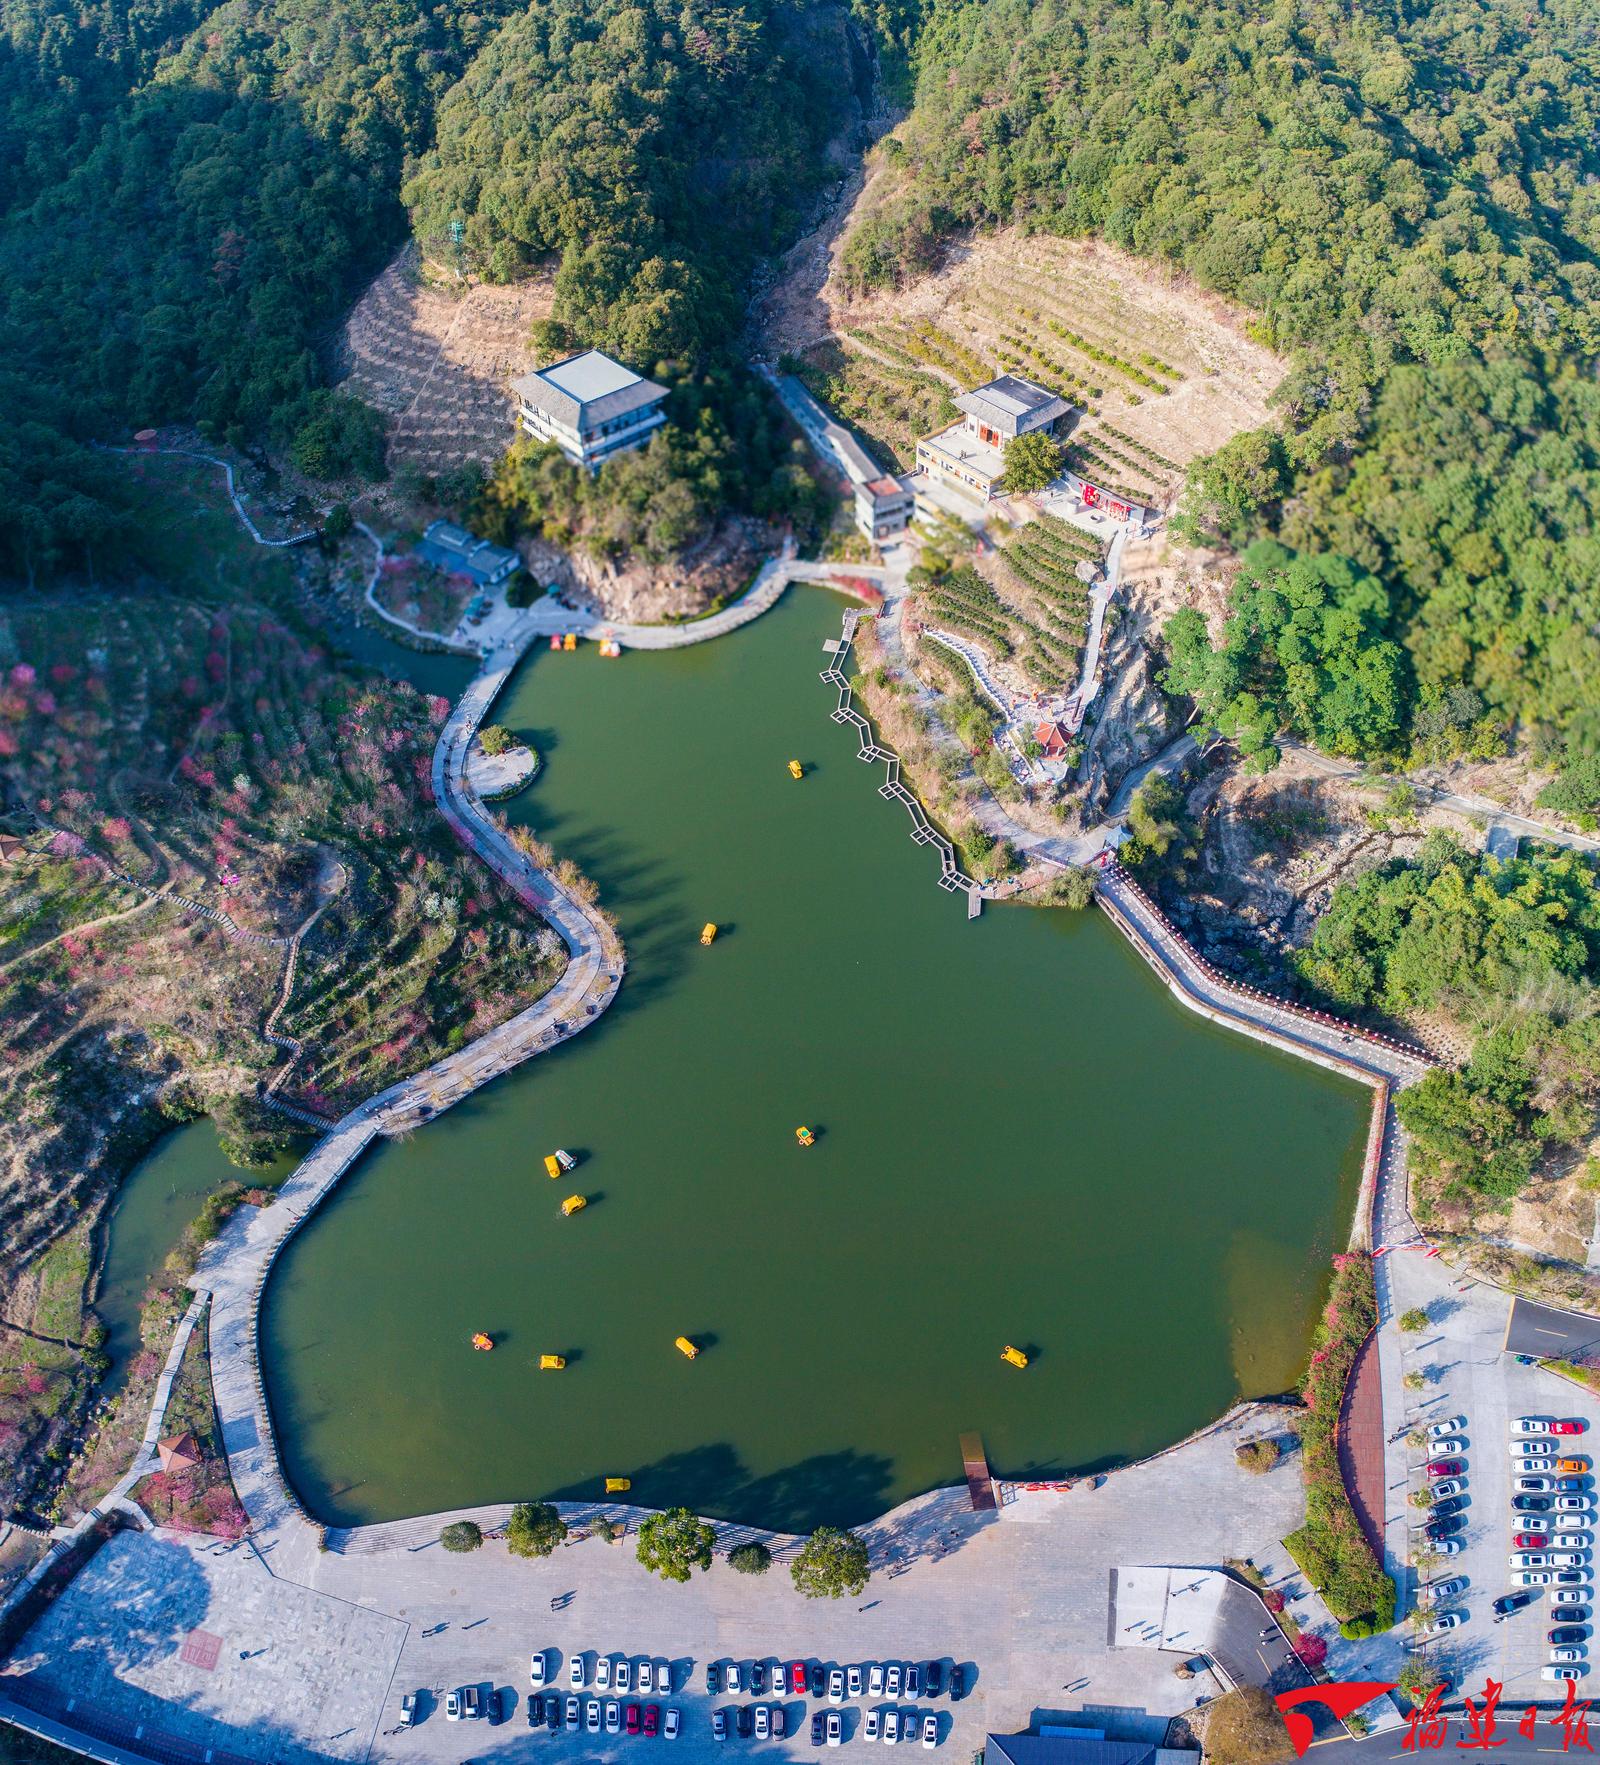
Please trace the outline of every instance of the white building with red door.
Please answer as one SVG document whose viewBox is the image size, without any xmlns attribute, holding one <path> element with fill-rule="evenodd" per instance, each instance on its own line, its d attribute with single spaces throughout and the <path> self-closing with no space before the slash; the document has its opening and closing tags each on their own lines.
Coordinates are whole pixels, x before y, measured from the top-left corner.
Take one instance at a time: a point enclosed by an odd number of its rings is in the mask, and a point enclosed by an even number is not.
<svg viewBox="0 0 1600 1765">
<path fill-rule="evenodd" d="M 1005 374 L 953 399 L 962 416 L 957 422 L 916 444 L 916 464 L 934 483 L 951 488 L 964 497 L 986 504 L 995 496 L 1004 470 L 1004 445 L 1019 435 L 1037 432 L 1053 434 L 1072 406 L 1047 388 L 1013 374 Z"/>
</svg>

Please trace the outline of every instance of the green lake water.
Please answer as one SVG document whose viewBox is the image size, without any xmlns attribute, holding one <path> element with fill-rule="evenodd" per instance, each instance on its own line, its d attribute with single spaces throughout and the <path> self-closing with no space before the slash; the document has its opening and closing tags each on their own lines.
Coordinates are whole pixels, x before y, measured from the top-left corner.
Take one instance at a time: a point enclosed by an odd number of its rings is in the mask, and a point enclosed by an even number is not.
<svg viewBox="0 0 1600 1765">
<path fill-rule="evenodd" d="M 349 1524 L 491 1500 L 598 1496 L 605 1475 L 631 1476 L 634 1499 L 786 1527 L 863 1520 L 915 1491 L 960 1479 L 959 1433 L 980 1429 L 997 1474 L 1060 1472 L 1154 1451 L 1213 1417 L 1238 1395 L 1281 1392 L 1299 1375 L 1331 1252 L 1347 1237 L 1366 1125 L 1365 1092 L 1181 1011 L 1100 914 L 990 907 L 971 925 L 898 806 L 881 800 L 818 675 L 841 605 L 822 590 L 798 589 L 740 634 L 687 651 L 603 661 L 594 650 L 532 657 L 494 714 L 543 750 L 547 768 L 511 810 L 595 878 L 630 947 L 629 979 L 596 1027 L 359 1165 L 281 1257 L 264 1306 L 264 1366 L 289 1474 L 316 1513 Z M 581 1155 L 572 1177 L 552 1184 L 540 1159 L 559 1145 Z M 1025 1373 L 1000 1363 L 1007 1342 L 1032 1352 Z M 591 1205 L 565 1220 L 558 1200 L 576 1189 Z M 672 1347 L 681 1332 L 703 1345 L 692 1364 Z M 535 1370 L 543 1351 L 567 1356 L 564 1373 Z M 474 1330 L 494 1333 L 492 1355 L 470 1349 Z M 705 920 L 724 928 L 709 950 L 697 943 Z"/>
<path fill-rule="evenodd" d="M 119 1388 L 140 1345 L 139 1320 L 144 1294 L 210 1195 L 231 1183 L 275 1187 L 293 1170 L 296 1161 L 288 1157 L 263 1170 L 244 1171 L 226 1160 L 210 1121 L 202 1119 L 164 1135 L 123 1180 L 110 1216 L 105 1255 L 94 1305 L 108 1332 L 107 1348 L 112 1360 L 111 1387 Z"/>
</svg>

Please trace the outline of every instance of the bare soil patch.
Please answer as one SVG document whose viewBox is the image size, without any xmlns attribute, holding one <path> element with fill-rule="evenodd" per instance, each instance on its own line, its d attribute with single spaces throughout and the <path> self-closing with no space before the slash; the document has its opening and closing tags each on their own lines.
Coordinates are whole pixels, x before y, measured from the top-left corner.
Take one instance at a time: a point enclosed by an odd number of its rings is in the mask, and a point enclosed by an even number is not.
<svg viewBox="0 0 1600 1765">
<path fill-rule="evenodd" d="M 339 346 L 348 388 L 390 418 L 389 452 L 390 466 L 411 463 L 432 475 L 472 460 L 488 463 L 498 458 L 515 436 L 509 383 L 536 364 L 529 335 L 535 322 L 551 314 L 553 279 L 539 276 L 508 286 L 447 282 L 408 245 L 368 289 L 346 323 Z"/>
</svg>

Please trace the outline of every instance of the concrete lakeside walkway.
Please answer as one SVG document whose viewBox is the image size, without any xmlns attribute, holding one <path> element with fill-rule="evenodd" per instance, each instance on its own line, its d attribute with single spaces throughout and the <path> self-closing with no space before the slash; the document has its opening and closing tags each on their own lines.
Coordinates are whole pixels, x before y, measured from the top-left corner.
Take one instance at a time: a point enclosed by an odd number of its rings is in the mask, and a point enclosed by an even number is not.
<svg viewBox="0 0 1600 1765">
<path fill-rule="evenodd" d="M 190 1285 L 212 1302 L 210 1357 L 214 1393 L 233 1478 L 259 1547 L 264 1539 L 282 1548 L 282 1562 L 301 1562 L 319 1546 L 321 1529 L 309 1522 L 290 1491 L 279 1463 L 259 1363 L 258 1310 L 266 1279 L 282 1246 L 379 1135 L 404 1132 L 600 1016 L 621 985 L 624 964 L 615 942 L 599 917 L 520 851 L 484 811 L 465 781 L 465 761 L 478 728 L 536 634 L 530 631 L 493 653 L 448 717 L 435 747 L 432 778 L 437 806 L 455 835 L 558 931 L 569 951 L 568 965 L 554 987 L 529 1007 L 453 1054 L 355 1107 L 314 1147 L 267 1208 L 240 1210 L 204 1254 Z"/>
</svg>

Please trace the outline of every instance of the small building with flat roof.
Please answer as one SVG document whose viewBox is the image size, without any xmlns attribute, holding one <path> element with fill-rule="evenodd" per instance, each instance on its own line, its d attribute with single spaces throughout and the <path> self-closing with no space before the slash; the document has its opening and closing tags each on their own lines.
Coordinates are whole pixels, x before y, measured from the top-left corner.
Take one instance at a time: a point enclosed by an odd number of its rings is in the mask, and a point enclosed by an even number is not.
<svg viewBox="0 0 1600 1765">
<path fill-rule="evenodd" d="M 522 566 L 517 551 L 495 545 L 448 521 L 437 520 L 429 525 L 416 549 L 424 560 L 447 573 L 465 575 L 482 587 L 494 587 L 508 578 Z"/>
<path fill-rule="evenodd" d="M 862 534 L 877 543 L 908 527 L 915 507 L 910 484 L 885 472 L 850 430 L 832 418 L 796 377 L 764 371 L 764 375 L 819 455 L 838 466 L 852 487 L 856 525 Z"/>
<path fill-rule="evenodd" d="M 537 439 L 557 444 L 572 462 L 589 470 L 615 454 L 640 445 L 667 421 L 664 409 L 667 389 L 638 375 L 599 350 L 588 350 L 526 375 L 511 383 L 517 402 L 519 428 Z"/>
</svg>

